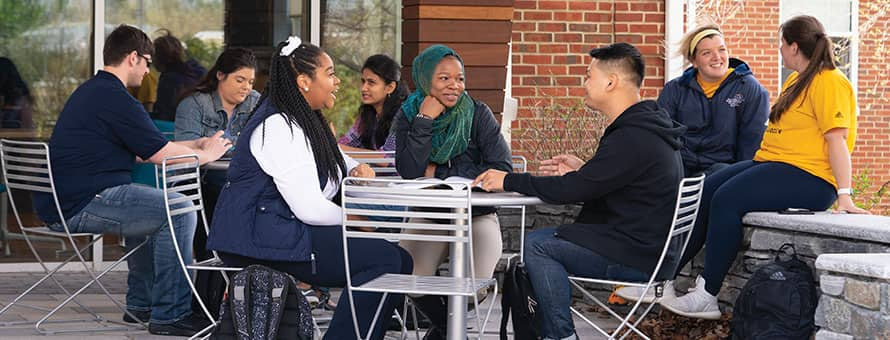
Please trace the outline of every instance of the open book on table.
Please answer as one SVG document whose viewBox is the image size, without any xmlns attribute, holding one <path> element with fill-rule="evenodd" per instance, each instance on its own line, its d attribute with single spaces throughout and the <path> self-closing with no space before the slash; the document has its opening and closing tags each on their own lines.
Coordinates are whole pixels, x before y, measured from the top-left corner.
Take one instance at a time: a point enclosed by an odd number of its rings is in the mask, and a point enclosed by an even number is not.
<svg viewBox="0 0 890 340">
<path fill-rule="evenodd" d="M 461 187 L 458 183 L 465 183 L 468 185 L 473 182 L 473 179 L 457 176 L 453 176 L 443 179 L 432 177 L 423 177 L 415 179 L 413 183 L 392 183 L 392 185 L 400 188 L 413 189 L 448 189 L 455 190 Z M 486 191 L 477 185 L 472 187 L 472 191 Z"/>
</svg>

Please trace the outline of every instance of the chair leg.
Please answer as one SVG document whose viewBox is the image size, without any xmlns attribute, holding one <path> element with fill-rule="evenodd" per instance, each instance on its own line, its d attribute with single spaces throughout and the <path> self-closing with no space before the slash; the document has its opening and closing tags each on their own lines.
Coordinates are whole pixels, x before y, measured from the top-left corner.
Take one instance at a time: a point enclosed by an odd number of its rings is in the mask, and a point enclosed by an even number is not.
<svg viewBox="0 0 890 340">
<path fill-rule="evenodd" d="M 598 331 L 605 336 L 612 338 L 625 327 L 629 328 L 625 332 L 633 332 L 647 340 L 651 339 L 636 327 L 639 323 L 651 309 L 654 304 L 650 305 L 636 322 L 632 323 L 629 320 L 635 313 L 642 302 L 638 300 L 628 313 L 623 317 L 614 311 L 614 310 L 594 296 L 575 281 L 570 280 L 570 283 L 574 286 L 586 297 L 595 303 L 601 308 L 607 312 L 613 317 L 621 322 L 618 328 L 612 332 L 608 332 L 601 328 L 575 308 L 570 308 L 572 312 Z M 626 333 L 622 338 L 627 335 Z"/>
<path fill-rule="evenodd" d="M 45 275 L 8 304 L 0 311 L 1 316 L 14 305 L 18 304 L 20 306 L 29 308 L 49 313 L 50 309 L 17 303 L 37 287 L 48 279 L 52 279 L 55 284 L 63 291 L 65 295 L 69 296 L 72 294 L 53 276 L 60 270 L 75 258 L 76 254 L 70 256 L 64 261 L 51 270 L 45 264 L 31 241 L 31 237 L 27 233 L 23 231 L 22 236 L 29 248 L 32 252 L 44 271 Z M 99 321 L 104 319 L 92 310 L 75 299 L 75 303 L 93 316 L 93 319 L 83 319 L 71 320 L 68 322 Z M 29 324 L 33 322 L 27 321 L 19 322 L 2 323 L 2 325 Z M 80 250 L 81 252 L 88 248 L 93 243 L 90 243 Z M 58 239 L 64 246 L 64 241 Z"/>
<path fill-rule="evenodd" d="M 91 271 L 89 266 L 80 254 L 94 244 L 102 238 L 94 238 L 94 241 L 84 248 L 78 251 L 77 255 L 84 268 L 92 279 L 58 305 L 35 324 L 35 329 L 42 334 L 46 335 L 53 334 L 75 332 L 88 332 L 100 330 L 104 331 L 121 330 L 131 330 L 136 327 L 127 325 L 122 322 L 102 318 L 100 321 L 119 324 L 123 326 L 114 328 L 106 327 L 95 329 L 81 329 L 49 330 L 45 329 L 41 326 L 57 312 L 80 294 L 87 289 L 94 283 L 98 285 L 106 296 L 124 313 L 131 314 L 125 307 L 117 301 L 99 280 L 106 274 L 112 270 L 147 243 L 149 239 L 147 239 L 129 251 L 107 268 L 97 275 Z M 147 327 L 144 323 L 139 325 L 143 328 Z"/>
</svg>

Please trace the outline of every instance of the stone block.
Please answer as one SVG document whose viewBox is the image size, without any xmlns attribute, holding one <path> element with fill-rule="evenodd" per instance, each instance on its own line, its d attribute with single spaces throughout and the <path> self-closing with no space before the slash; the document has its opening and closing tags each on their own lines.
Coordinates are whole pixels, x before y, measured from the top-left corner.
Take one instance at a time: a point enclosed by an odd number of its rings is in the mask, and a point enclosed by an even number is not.
<svg viewBox="0 0 890 340">
<path fill-rule="evenodd" d="M 828 294 L 834 296 L 840 296 L 844 291 L 846 280 L 844 277 L 825 274 L 819 276 L 819 283 L 821 291 L 825 294 Z"/>
<path fill-rule="evenodd" d="M 878 312 L 870 311 L 858 308 L 852 308 L 850 324 L 850 334 L 856 339 L 886 339 L 890 338 L 890 316 L 882 315 Z"/>
<path fill-rule="evenodd" d="M 849 302 L 866 308 L 872 310 L 879 310 L 881 301 L 881 290 L 880 283 L 876 282 L 870 282 L 853 279 L 847 279 L 847 288 L 844 295 Z"/>
<path fill-rule="evenodd" d="M 761 228 L 754 228 L 751 235 L 750 249 L 757 250 L 772 250 L 777 249 L 787 242 L 792 242 L 792 234 L 784 232 Z"/>
<path fill-rule="evenodd" d="M 886 283 L 881 283 L 881 311 L 886 315 L 890 315 L 890 284 Z"/>
<path fill-rule="evenodd" d="M 853 307 L 844 301 L 827 295 L 821 295 L 819 303 L 816 312 L 816 325 L 827 328 L 834 332 L 849 334 L 851 321 L 850 320 Z"/>
<path fill-rule="evenodd" d="M 853 336 L 850 335 L 837 333 L 829 331 L 823 329 L 817 332 L 815 336 L 815 340 L 854 340 Z"/>
</svg>

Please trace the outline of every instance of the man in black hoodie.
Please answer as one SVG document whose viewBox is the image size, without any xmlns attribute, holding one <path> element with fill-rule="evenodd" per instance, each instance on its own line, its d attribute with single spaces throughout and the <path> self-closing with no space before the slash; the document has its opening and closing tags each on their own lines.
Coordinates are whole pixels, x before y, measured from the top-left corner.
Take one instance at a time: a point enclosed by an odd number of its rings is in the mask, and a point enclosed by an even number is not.
<svg viewBox="0 0 890 340">
<path fill-rule="evenodd" d="M 596 154 L 586 163 L 574 156 L 560 155 L 543 163 L 542 171 L 553 176 L 532 176 L 526 173 L 509 174 L 492 169 L 477 177 L 475 181 L 488 191 L 506 190 L 539 197 L 546 202 L 556 204 L 583 202 L 584 206 L 574 223 L 535 231 L 526 238 L 525 262 L 537 297 L 541 335 L 546 339 L 576 339 L 570 310 L 571 290 L 568 275 L 620 280 L 646 280 L 654 269 L 669 230 L 678 188 L 683 172 L 680 137 L 686 129 L 669 118 L 669 114 L 650 100 L 642 101 L 639 94 L 645 67 L 639 51 L 628 43 L 618 43 L 589 51 L 591 60 L 584 84 L 586 88 L 585 104 L 605 115 L 610 119 Z"/>
</svg>

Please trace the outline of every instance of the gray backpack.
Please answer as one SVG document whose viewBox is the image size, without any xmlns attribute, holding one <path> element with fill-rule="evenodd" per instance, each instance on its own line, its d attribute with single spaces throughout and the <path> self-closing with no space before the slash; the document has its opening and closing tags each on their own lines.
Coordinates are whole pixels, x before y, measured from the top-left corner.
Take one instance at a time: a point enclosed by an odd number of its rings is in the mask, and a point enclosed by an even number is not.
<svg viewBox="0 0 890 340">
<path fill-rule="evenodd" d="M 220 310 L 221 322 L 212 335 L 213 339 L 263 340 L 267 339 L 290 340 L 313 340 L 314 325 L 309 304 L 299 290 L 295 279 L 288 274 L 260 265 L 251 265 L 234 275 Z"/>
</svg>

